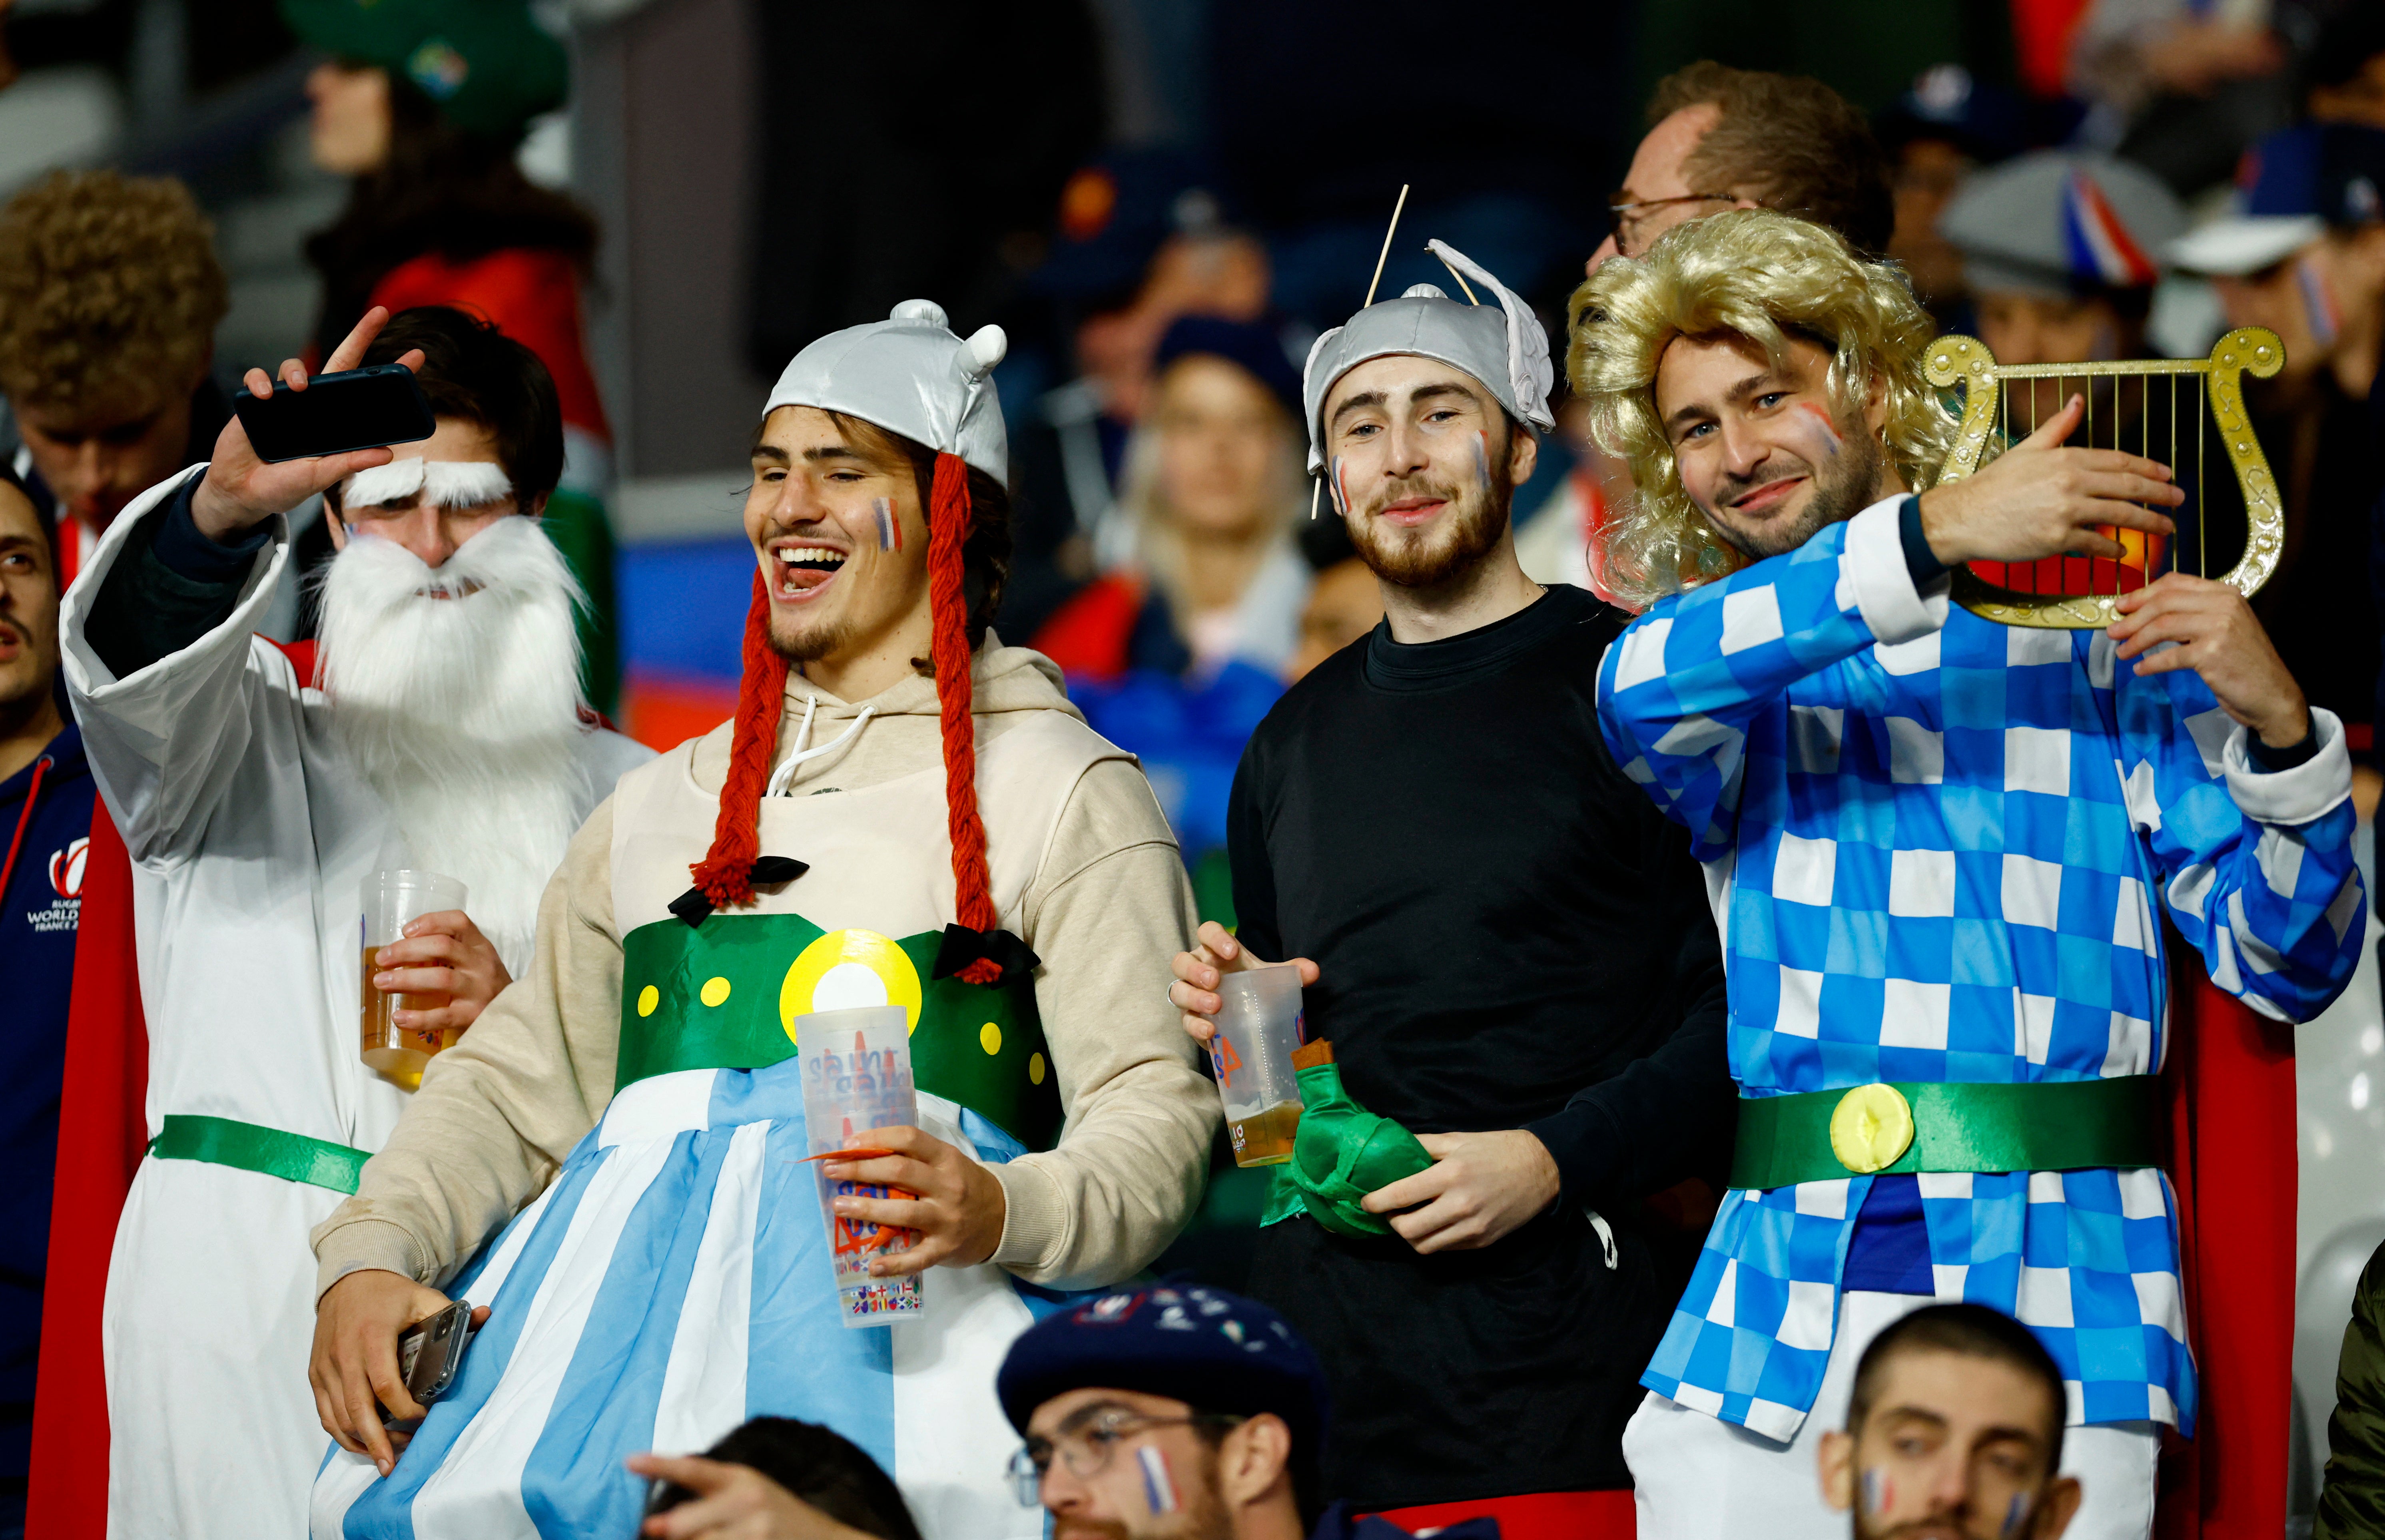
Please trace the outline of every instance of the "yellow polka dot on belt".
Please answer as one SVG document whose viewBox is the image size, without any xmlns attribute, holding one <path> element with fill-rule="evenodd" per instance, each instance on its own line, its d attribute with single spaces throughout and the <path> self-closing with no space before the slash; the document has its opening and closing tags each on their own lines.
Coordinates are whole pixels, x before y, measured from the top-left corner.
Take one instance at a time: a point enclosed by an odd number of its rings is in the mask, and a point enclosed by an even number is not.
<svg viewBox="0 0 2385 1540">
<path fill-rule="evenodd" d="M 658 1006 L 659 999 L 658 989 L 654 985 L 648 985 L 640 991 L 636 1005 L 638 1014 L 642 1017 L 650 1016 Z"/>
<path fill-rule="evenodd" d="M 1030 1055 L 1028 1067 L 1029 1077 L 1031 1084 L 1040 1086 L 1044 1080 L 1046 1073 L 1046 1062 L 1043 1056 L 1039 1052 Z"/>
<path fill-rule="evenodd" d="M 730 982 L 724 977 L 716 975 L 706 982 L 700 989 L 700 998 L 705 1006 L 717 1007 L 728 999 L 731 991 Z"/>
<path fill-rule="evenodd" d="M 998 1025 L 990 1021 L 983 1024 L 979 1034 L 979 1039 L 983 1049 L 989 1056 L 998 1054 L 1002 1041 L 1002 1033 Z"/>
</svg>

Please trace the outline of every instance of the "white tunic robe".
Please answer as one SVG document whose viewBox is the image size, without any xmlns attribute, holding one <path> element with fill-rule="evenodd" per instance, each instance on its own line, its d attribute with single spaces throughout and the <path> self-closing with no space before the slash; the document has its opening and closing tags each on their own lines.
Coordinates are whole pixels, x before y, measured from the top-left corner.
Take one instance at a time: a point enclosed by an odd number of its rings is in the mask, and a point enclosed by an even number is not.
<svg viewBox="0 0 2385 1540">
<path fill-rule="evenodd" d="M 180 489 L 181 477 L 147 492 L 116 519 L 62 606 L 63 669 L 94 774 L 132 858 L 137 943 L 150 1051 L 146 1117 L 153 1138 L 169 1113 L 233 1119 L 371 1151 L 388 1136 L 407 1096 L 361 1063 L 358 1047 L 362 883 L 374 870 L 406 863 L 406 844 L 383 801 L 351 766 L 334 734 L 326 699 L 298 677 L 284 653 L 254 634 L 291 554 L 284 526 L 260 554 L 231 618 L 184 650 L 118 680 L 89 645 L 92 602 L 144 515 Z M 108 1535 L 128 1540 L 264 1540 L 305 1534 L 308 1491 L 327 1446 L 307 1381 L 316 1272 L 307 1233 L 337 1207 L 342 1194 L 230 1166 L 152 1158 L 139 1167 L 119 1227 L 103 1318 L 111 1433 Z M 583 740 L 589 789 L 581 817 L 649 751 L 601 729 Z"/>
</svg>

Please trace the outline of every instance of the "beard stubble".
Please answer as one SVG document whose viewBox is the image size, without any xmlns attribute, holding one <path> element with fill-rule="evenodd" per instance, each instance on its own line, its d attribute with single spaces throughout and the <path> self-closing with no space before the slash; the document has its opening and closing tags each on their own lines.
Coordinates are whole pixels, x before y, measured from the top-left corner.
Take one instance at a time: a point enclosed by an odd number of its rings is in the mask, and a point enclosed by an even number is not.
<svg viewBox="0 0 2385 1540">
<path fill-rule="evenodd" d="M 1510 444 L 1503 444 L 1500 453 L 1487 460 L 1488 481 L 1476 481 L 1462 489 L 1417 478 L 1392 484 L 1375 502 L 1376 508 L 1414 495 L 1445 498 L 1448 512 L 1434 527 L 1421 530 L 1396 530 L 1383 525 L 1373 512 L 1344 516 L 1352 540 L 1362 561 L 1380 579 L 1408 589 L 1433 589 L 1448 583 L 1480 564 L 1494 548 L 1508 527 L 1514 485 L 1507 469 Z"/>
<path fill-rule="evenodd" d="M 1825 467 L 1807 466 L 1814 482 L 1811 499 L 1794 524 L 1778 533 L 1735 530 L 1708 512 L 1707 521 L 1725 541 L 1752 559 L 1763 559 L 1798 549 L 1821 529 L 1851 517 L 1872 501 L 1884 455 L 1879 440 L 1859 422 L 1836 425 L 1846 448 Z M 1742 497 L 1765 482 L 1739 486 L 1730 495 Z"/>
</svg>

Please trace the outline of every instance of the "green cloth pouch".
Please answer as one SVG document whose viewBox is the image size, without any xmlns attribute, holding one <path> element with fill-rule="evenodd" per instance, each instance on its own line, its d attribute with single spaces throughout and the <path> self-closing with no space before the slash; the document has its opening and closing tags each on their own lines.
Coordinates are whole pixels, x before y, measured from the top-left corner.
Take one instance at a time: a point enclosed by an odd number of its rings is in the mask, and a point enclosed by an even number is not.
<svg viewBox="0 0 2385 1540">
<path fill-rule="evenodd" d="M 1332 1233 L 1355 1239 L 1392 1235 L 1388 1222 L 1360 1207 L 1366 1195 L 1430 1167 L 1433 1160 L 1407 1129 L 1356 1104 L 1344 1087 L 1338 1066 L 1330 1061 L 1299 1068 L 1295 1074 L 1304 1106 L 1291 1161 L 1280 1168 L 1261 1224 L 1272 1224 L 1304 1211 Z"/>
</svg>

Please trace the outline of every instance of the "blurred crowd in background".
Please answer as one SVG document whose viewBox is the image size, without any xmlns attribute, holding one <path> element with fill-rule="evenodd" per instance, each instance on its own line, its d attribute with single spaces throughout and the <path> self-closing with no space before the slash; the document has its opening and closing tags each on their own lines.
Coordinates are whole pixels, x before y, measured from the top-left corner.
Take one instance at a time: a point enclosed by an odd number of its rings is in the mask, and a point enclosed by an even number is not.
<svg viewBox="0 0 2385 1540">
<path fill-rule="evenodd" d="M 766 379 L 808 338 L 935 295 L 962 329 L 998 321 L 1014 340 L 999 376 L 1020 485 L 1019 550 L 998 626 L 1058 660 L 1094 725 L 1145 758 L 1212 916 L 1231 918 L 1220 854 L 1227 789 L 1243 739 L 1289 679 L 1377 623 L 1374 586 L 1332 518 L 1314 519 L 1298 426 L 1299 368 L 1312 341 L 1367 294 L 1394 198 L 1411 189 L 1380 292 L 1442 277 L 1421 242 L 1440 235 L 1508 279 L 1561 331 L 1568 292 L 1617 243 L 1615 213 L 1665 80 L 1700 60 L 1817 77 L 1871 127 L 1840 180 L 1881 190 L 1879 247 L 1903 263 L 1942 327 L 1980 335 L 2005 363 L 2201 354 L 2231 323 L 2272 326 L 2292 362 L 2253 403 L 2290 506 L 2289 560 L 2264 609 L 2313 697 L 2366 723 L 2378 663 L 2368 579 L 2369 404 L 2385 311 L 2385 8 L 2347 0 L 1692 0 L 1584 7 L 1524 0 L 1466 18 L 1396 0 L 1354 29 L 1326 7 L 1221 0 L 1029 0 L 1001 7 L 897 3 L 837 15 L 732 0 L 555 0 L 537 36 L 504 36 L 454 4 L 456 56 L 386 56 L 357 8 L 243 0 L 1 0 L 0 194 L 19 200 L 0 242 L 84 242 L 83 261 L 183 265 L 187 314 L 124 324 L 185 337 L 138 357 L 140 379 L 59 391 L 0 318 L 1 442 L 87 532 L 167 469 L 204 456 L 239 370 L 322 350 L 370 304 L 465 303 L 533 343 L 559 379 L 572 462 L 549 521 L 596 603 L 588 628 L 591 697 L 642 738 L 668 744 L 728 714 L 747 560 L 733 529 L 744 443 Z M 1599 587 L 1597 533 L 1628 481 L 1566 412 L 1518 505 L 1518 543 L 1535 578 Z M 50 180 L 61 167 L 174 178 L 181 194 Z M 0 291 L 0 313 L 63 301 Z"/>
</svg>

